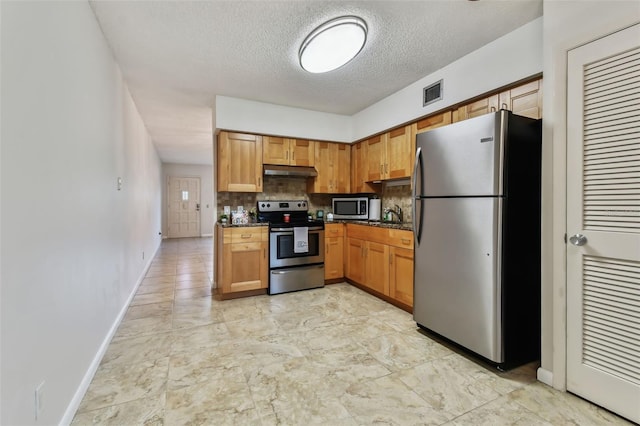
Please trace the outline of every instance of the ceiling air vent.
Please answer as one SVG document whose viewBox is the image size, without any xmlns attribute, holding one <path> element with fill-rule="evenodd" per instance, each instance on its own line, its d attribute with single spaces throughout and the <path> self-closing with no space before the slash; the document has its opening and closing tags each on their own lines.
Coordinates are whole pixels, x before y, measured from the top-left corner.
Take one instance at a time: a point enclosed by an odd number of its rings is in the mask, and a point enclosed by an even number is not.
<svg viewBox="0 0 640 426">
<path fill-rule="evenodd" d="M 434 102 L 442 99 L 443 84 L 443 80 L 441 80 L 428 86 L 423 89 L 423 107 Z"/>
</svg>

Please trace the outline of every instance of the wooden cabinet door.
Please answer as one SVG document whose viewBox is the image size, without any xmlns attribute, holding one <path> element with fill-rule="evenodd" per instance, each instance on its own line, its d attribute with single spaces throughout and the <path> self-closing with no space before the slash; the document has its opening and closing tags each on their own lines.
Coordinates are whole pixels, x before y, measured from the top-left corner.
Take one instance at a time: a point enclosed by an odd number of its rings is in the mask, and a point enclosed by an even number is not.
<svg viewBox="0 0 640 426">
<path fill-rule="evenodd" d="M 342 236 L 325 236 L 325 245 L 326 249 L 325 254 L 325 280 L 336 279 L 344 277 L 344 240 Z"/>
<path fill-rule="evenodd" d="M 446 125 L 451 124 L 452 120 L 452 114 L 449 110 L 440 114 L 437 114 L 418 121 L 415 123 L 415 127 L 414 132 L 417 134 L 440 127 Z"/>
<path fill-rule="evenodd" d="M 331 144 L 327 142 L 315 142 L 315 153 L 314 157 L 315 165 L 318 174 L 314 179 L 309 179 L 307 187 L 309 193 L 330 193 L 332 190 L 332 184 L 334 172 L 334 168 L 332 148 Z"/>
<path fill-rule="evenodd" d="M 267 280 L 268 259 L 266 254 L 267 248 L 267 242 L 251 242 L 243 243 L 225 244 L 223 258 L 224 258 L 223 289 L 223 293 L 228 293 L 266 288 Z"/>
<path fill-rule="evenodd" d="M 311 167 L 315 165 L 315 145 L 314 141 L 297 139 L 290 140 L 290 158 L 289 165 Z"/>
<path fill-rule="evenodd" d="M 483 115 L 488 113 L 497 111 L 500 107 L 498 94 L 496 94 L 470 103 L 462 106 L 453 112 L 453 121 L 456 122 Z"/>
<path fill-rule="evenodd" d="M 385 244 L 381 244 L 370 241 L 366 243 L 365 254 L 365 280 L 363 283 L 368 287 L 384 295 L 389 295 L 389 246 Z"/>
<path fill-rule="evenodd" d="M 290 161 L 290 147 L 292 140 L 287 138 L 268 136 L 263 136 L 263 164 L 284 165 L 288 165 Z"/>
<path fill-rule="evenodd" d="M 346 266 L 346 277 L 358 283 L 363 284 L 365 283 L 365 266 L 364 255 L 365 243 L 363 240 L 352 238 L 347 238 L 346 257 L 347 257 Z"/>
<path fill-rule="evenodd" d="M 379 135 L 365 141 L 367 155 L 366 159 L 367 161 L 366 165 L 367 171 L 367 181 L 381 181 L 384 177 L 384 160 L 386 156 L 386 152 L 385 135 Z"/>
<path fill-rule="evenodd" d="M 410 177 L 412 172 L 414 156 L 415 156 L 415 136 L 412 132 L 412 126 L 409 125 L 393 130 L 387 134 L 386 146 L 386 160 L 384 166 L 384 175 L 385 179 L 393 179 Z"/>
<path fill-rule="evenodd" d="M 368 178 L 367 173 L 367 157 L 366 142 L 359 142 L 351 146 L 351 193 L 357 194 L 366 193 L 373 193 L 377 192 L 373 184 L 366 182 Z"/>
<path fill-rule="evenodd" d="M 351 170 L 351 154 L 350 145 L 341 143 L 334 144 L 334 154 L 335 158 L 334 162 L 333 193 L 345 194 L 350 192 Z"/>
<path fill-rule="evenodd" d="M 262 159 L 263 155 L 262 142 L 262 137 L 257 135 L 226 132 L 221 132 L 218 136 L 217 165 L 217 190 L 224 192 L 262 192 Z"/>
<path fill-rule="evenodd" d="M 507 104 L 507 108 L 515 114 L 536 119 L 542 118 L 542 80 L 537 80 L 514 88 L 508 91 L 503 102 Z"/>
<path fill-rule="evenodd" d="M 413 305 L 413 286 L 414 278 L 413 274 L 414 258 L 414 250 L 396 247 L 390 247 L 389 264 L 390 271 L 389 274 L 389 295 L 400 302 L 412 307 Z"/>
</svg>

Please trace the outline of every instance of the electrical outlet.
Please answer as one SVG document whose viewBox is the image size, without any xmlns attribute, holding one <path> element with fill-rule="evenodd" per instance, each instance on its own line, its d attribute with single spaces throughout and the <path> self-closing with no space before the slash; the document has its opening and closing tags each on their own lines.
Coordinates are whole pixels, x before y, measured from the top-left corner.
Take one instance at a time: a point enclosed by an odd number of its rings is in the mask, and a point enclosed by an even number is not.
<svg viewBox="0 0 640 426">
<path fill-rule="evenodd" d="M 37 420 L 41 417 L 42 411 L 44 407 L 43 402 L 45 401 L 43 400 L 44 394 L 44 386 L 45 382 L 43 381 L 36 387 L 35 392 L 35 419 Z"/>
</svg>

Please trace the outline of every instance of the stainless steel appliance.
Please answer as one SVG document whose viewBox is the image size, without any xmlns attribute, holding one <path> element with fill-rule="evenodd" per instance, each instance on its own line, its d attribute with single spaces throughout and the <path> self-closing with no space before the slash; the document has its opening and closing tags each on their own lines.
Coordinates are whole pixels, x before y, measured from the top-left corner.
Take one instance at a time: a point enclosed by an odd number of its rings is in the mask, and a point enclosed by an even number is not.
<svg viewBox="0 0 640 426">
<path fill-rule="evenodd" d="M 341 198 L 332 198 L 332 207 L 334 219 L 346 219 L 367 220 L 369 217 L 369 201 L 367 197 L 345 197 Z"/>
<path fill-rule="evenodd" d="M 308 203 L 303 200 L 266 200 L 257 202 L 258 221 L 269 223 L 269 283 L 268 294 L 274 294 L 320 287 L 324 286 L 324 222 L 320 220 L 308 220 Z M 288 215 L 286 222 L 284 216 Z"/>
<path fill-rule="evenodd" d="M 413 183 L 413 213 L 415 240 L 414 287 L 414 318 L 418 325 L 444 337 L 504 368 L 538 359 L 540 344 L 540 205 L 541 121 L 517 116 L 505 109 L 417 135 L 417 147 Z"/>
</svg>

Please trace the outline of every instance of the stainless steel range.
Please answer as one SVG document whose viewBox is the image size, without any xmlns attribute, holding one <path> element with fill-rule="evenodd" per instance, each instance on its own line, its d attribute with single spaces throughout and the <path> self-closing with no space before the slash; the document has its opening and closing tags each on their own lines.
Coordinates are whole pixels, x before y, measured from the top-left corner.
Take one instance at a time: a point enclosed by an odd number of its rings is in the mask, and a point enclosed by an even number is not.
<svg viewBox="0 0 640 426">
<path fill-rule="evenodd" d="M 266 200 L 257 202 L 258 221 L 269 223 L 269 295 L 320 287 L 324 287 L 324 222 L 319 220 L 308 220 L 308 203 L 303 200 Z"/>
</svg>

